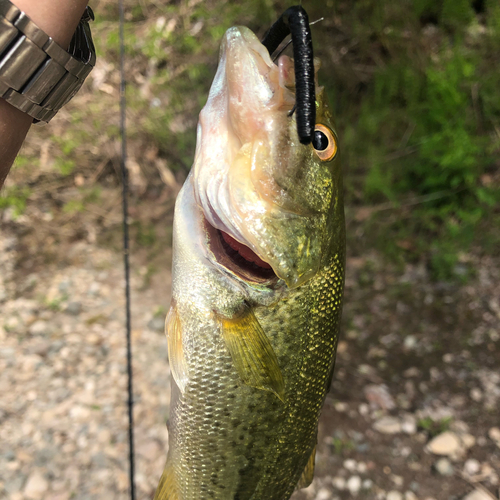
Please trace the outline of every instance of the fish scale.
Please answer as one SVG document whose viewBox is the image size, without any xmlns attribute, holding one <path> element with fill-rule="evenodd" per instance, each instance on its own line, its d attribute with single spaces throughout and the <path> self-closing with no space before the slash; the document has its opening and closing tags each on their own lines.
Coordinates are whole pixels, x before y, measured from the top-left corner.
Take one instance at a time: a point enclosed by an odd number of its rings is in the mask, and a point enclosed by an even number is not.
<svg viewBox="0 0 500 500">
<path fill-rule="evenodd" d="M 288 500 L 296 487 L 307 485 L 312 479 L 319 414 L 330 385 L 338 338 L 344 280 L 345 238 L 341 168 L 338 154 L 319 156 L 312 145 L 302 145 L 298 139 L 294 115 L 288 115 L 294 101 L 289 80 L 291 62 L 283 55 L 276 66 L 253 33 L 245 28 L 231 28 L 223 41 L 216 81 L 200 117 L 195 162 L 176 202 L 173 233 L 173 301 L 167 320 L 170 368 L 173 374 L 168 459 L 154 500 Z M 329 135 L 326 142 L 337 150 L 332 118 L 322 88 L 316 84 L 316 120 Z M 246 249 L 237 259 L 221 244 L 220 230 Z M 254 254 L 269 266 L 260 274 L 254 258 L 246 265 L 244 255 Z M 245 82 L 266 87 L 244 93 Z M 234 92 L 239 105 L 230 105 Z"/>
</svg>

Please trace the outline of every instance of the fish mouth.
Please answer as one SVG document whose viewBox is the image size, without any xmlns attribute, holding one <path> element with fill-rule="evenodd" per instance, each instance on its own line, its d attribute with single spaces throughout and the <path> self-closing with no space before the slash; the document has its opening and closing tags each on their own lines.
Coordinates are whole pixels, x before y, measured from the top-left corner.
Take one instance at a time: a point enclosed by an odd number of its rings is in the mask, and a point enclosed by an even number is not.
<svg viewBox="0 0 500 500">
<path fill-rule="evenodd" d="M 226 232 L 214 227 L 205 219 L 205 225 L 207 233 L 209 237 L 208 246 L 215 262 L 237 277 L 247 282 L 263 285 L 270 285 L 276 283 L 278 279 L 272 267 L 247 246 L 234 238 Z"/>
</svg>

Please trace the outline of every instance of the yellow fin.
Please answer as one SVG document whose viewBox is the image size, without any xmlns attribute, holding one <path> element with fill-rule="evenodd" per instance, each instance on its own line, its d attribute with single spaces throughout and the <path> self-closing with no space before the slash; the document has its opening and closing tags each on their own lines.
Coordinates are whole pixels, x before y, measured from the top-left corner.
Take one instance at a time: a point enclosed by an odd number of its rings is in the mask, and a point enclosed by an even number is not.
<svg viewBox="0 0 500 500">
<path fill-rule="evenodd" d="M 298 482 L 296 489 L 306 488 L 312 483 L 314 476 L 315 462 L 316 446 L 314 446 L 313 450 L 306 465 L 302 474 Z"/>
<path fill-rule="evenodd" d="M 266 336 L 252 310 L 247 306 L 243 313 L 235 318 L 221 318 L 222 334 L 238 373 L 245 384 L 260 389 L 268 390 L 274 393 L 283 403 L 285 399 L 283 376 L 276 356 L 270 342 Z"/>
<path fill-rule="evenodd" d="M 172 305 L 166 318 L 166 328 L 169 363 L 173 377 L 182 394 L 187 383 L 188 377 L 187 363 L 185 358 L 182 340 L 182 327 L 179 316 L 177 312 L 175 304 Z"/>
<path fill-rule="evenodd" d="M 167 463 L 160 479 L 160 481 L 155 493 L 154 500 L 180 500 L 180 496 L 178 492 L 177 482 L 175 476 L 174 472 L 172 467 Z"/>
</svg>

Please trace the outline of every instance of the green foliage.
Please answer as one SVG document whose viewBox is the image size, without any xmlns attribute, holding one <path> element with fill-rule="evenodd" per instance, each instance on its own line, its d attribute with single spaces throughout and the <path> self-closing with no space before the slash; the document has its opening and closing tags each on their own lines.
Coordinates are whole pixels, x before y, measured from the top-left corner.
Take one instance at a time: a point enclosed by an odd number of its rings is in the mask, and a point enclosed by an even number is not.
<svg viewBox="0 0 500 500">
<path fill-rule="evenodd" d="M 429 437 L 432 438 L 446 431 L 448 431 L 453 420 L 452 417 L 446 417 L 442 419 L 436 421 L 428 417 L 420 419 L 417 423 L 418 429 L 426 431 Z"/>
<path fill-rule="evenodd" d="M 347 14 L 350 18 L 344 21 L 356 35 L 360 47 L 358 57 L 373 62 L 373 76 L 365 82 L 359 105 L 346 105 L 348 97 L 338 90 L 333 102 L 341 102 L 337 109 L 348 171 L 353 177 L 347 177 L 347 199 L 352 203 L 349 187 L 362 192 L 362 203 L 393 204 L 393 215 L 375 212 L 373 228 L 368 223 L 368 232 L 387 255 L 396 260 L 401 257 L 419 259 L 426 254 L 430 270 L 436 279 L 464 279 L 468 275 L 458 264 L 458 252 L 465 252 L 484 238 L 481 221 L 492 218 L 500 206 L 500 187 L 496 178 L 500 148 L 500 73 L 496 63 L 500 33 L 500 3 L 486 2 L 486 13 L 477 17 L 469 0 L 454 0 L 399 2 L 363 0 Z"/>
<path fill-rule="evenodd" d="M 339 436 L 335 436 L 329 439 L 329 443 L 332 447 L 335 454 L 341 456 L 355 449 L 355 445 L 353 440 L 345 436 L 341 437 Z"/>
<path fill-rule="evenodd" d="M 10 186 L 4 188 L 0 193 L 0 210 L 10 207 L 13 208 L 13 214 L 14 218 L 19 216 L 24 212 L 26 208 L 27 202 L 32 191 L 27 187 Z"/>
</svg>

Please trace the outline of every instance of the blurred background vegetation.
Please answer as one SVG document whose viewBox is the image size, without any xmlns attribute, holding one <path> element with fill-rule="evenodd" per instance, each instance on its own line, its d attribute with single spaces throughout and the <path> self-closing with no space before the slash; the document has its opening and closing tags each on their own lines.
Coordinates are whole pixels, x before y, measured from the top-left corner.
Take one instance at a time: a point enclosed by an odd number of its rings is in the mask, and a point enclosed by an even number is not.
<svg viewBox="0 0 500 500">
<path fill-rule="evenodd" d="M 500 2 L 496 0 L 305 0 L 303 4 L 312 20 L 325 18 L 313 27 L 314 54 L 322 60 L 320 81 L 326 88 L 335 112 L 342 150 L 345 182 L 349 253 L 352 257 L 376 249 L 393 263 L 423 262 L 436 280 L 465 281 L 474 271 L 468 254 L 494 253 L 500 246 Z M 131 225 L 136 244 L 160 254 L 169 242 L 173 200 L 190 167 L 194 155 L 197 115 L 205 102 L 217 64 L 219 43 L 226 29 L 235 24 L 249 25 L 260 37 L 293 1 L 251 0 L 239 3 L 208 0 L 126 0 L 126 36 L 129 161 L 132 188 Z M 6 209 L 8 220 L 36 224 L 34 245 L 83 238 L 119 245 L 120 201 L 118 98 L 118 12 L 116 2 L 109 0 L 90 1 L 96 15 L 93 31 L 99 60 L 84 89 L 49 125 L 32 130 L 0 197 L 0 209 Z"/>
</svg>

